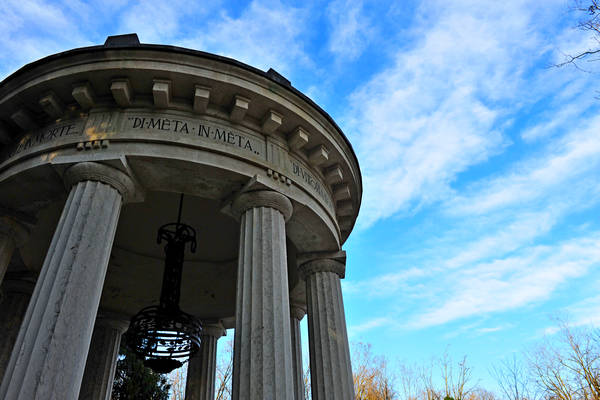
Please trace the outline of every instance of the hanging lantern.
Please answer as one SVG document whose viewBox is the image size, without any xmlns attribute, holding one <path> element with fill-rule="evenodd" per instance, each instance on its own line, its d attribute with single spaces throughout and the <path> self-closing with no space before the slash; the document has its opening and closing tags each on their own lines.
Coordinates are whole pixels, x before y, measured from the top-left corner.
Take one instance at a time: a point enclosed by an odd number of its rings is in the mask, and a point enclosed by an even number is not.
<svg viewBox="0 0 600 400">
<path fill-rule="evenodd" d="M 183 365 L 182 359 L 187 358 L 198 350 L 200 343 L 201 323 L 191 315 L 180 310 L 179 305 L 183 264 L 186 245 L 190 242 L 190 250 L 193 254 L 196 249 L 196 232 L 191 226 L 181 223 L 181 217 L 183 198 L 183 193 L 180 199 L 178 218 L 177 222 L 164 225 L 159 228 L 158 233 L 157 243 L 166 242 L 165 249 L 165 265 L 160 298 L 160 304 L 144 308 L 132 317 L 129 328 L 125 336 L 126 344 L 139 356 L 143 359 L 146 366 L 159 373 L 167 373 Z"/>
</svg>

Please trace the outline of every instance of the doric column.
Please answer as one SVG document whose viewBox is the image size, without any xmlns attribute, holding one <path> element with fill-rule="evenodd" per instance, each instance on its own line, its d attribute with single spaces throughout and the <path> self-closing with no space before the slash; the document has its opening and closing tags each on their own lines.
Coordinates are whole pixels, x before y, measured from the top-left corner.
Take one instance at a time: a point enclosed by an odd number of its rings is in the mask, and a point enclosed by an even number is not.
<svg viewBox="0 0 600 400">
<path fill-rule="evenodd" d="M 292 304 L 290 308 L 291 320 L 291 335 L 293 370 L 294 378 L 294 391 L 296 400 L 305 400 L 304 393 L 305 388 L 304 383 L 302 352 L 301 341 L 300 322 L 306 313 L 306 309 L 302 306 L 298 304 Z"/>
<path fill-rule="evenodd" d="M 70 191 L 43 265 L 0 388 L 0 398 L 4 400 L 46 400 L 50 399 L 75 400 L 78 396 L 99 302 L 122 203 L 133 193 L 134 186 L 129 177 L 117 169 L 95 162 L 85 162 L 74 165 L 65 171 L 65 182 Z"/>
<path fill-rule="evenodd" d="M 203 324 L 200 349 L 195 355 L 191 357 L 188 366 L 185 396 L 185 400 L 214 400 L 215 394 L 216 361 L 217 340 L 227 333 L 220 323 L 218 324 Z"/>
<path fill-rule="evenodd" d="M 299 267 L 306 282 L 306 290 L 308 309 L 309 342 L 312 398 L 316 400 L 354 400 L 353 379 L 340 280 L 344 277 L 345 265 L 332 259 L 318 259 L 309 262 Z"/>
<path fill-rule="evenodd" d="M 4 375 L 16 339 L 32 294 L 34 286 L 33 280 L 25 279 L 12 279 L 7 277 L 3 283 L 2 287 L 3 293 L 3 301 L 0 306 L 0 381 Z"/>
<path fill-rule="evenodd" d="M 233 386 L 233 400 L 290 400 L 294 398 L 288 283 L 287 268 L 285 223 L 292 215 L 292 205 L 288 198 L 276 192 L 270 191 L 256 191 L 242 194 L 234 201 L 232 210 L 240 216 L 241 226 L 237 282 L 236 321 L 234 347 Z"/>
<path fill-rule="evenodd" d="M 6 216 L 2 216 L 0 219 L 0 285 L 2 282 L 6 272 L 14 251 L 18 244 L 24 241 L 28 233 L 27 228 L 13 218 Z M 0 294 L 0 302 L 1 300 L 1 292 Z"/>
<path fill-rule="evenodd" d="M 79 395 L 79 400 L 110 400 L 118 357 L 122 334 L 127 330 L 129 323 L 127 319 L 107 314 L 102 314 L 97 316 L 90 345 L 84 374 Z"/>
</svg>

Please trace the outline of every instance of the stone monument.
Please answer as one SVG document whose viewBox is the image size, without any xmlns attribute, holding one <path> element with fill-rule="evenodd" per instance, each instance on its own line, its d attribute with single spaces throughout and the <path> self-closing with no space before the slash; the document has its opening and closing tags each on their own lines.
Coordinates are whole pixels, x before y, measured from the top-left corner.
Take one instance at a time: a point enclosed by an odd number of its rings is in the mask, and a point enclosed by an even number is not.
<svg viewBox="0 0 600 400">
<path fill-rule="evenodd" d="M 217 342 L 227 329 L 234 329 L 233 399 L 303 400 L 302 359 L 298 322 L 307 314 L 313 399 L 353 400 L 352 376 L 340 280 L 344 277 L 346 256 L 342 246 L 352 229 L 361 204 L 362 184 L 358 161 L 349 142 L 332 118 L 276 71 L 261 71 L 232 59 L 198 51 L 163 45 L 141 44 L 134 34 L 109 37 L 104 45 L 74 49 L 27 64 L 0 83 L 0 379 L 0 400 L 44 400 L 109 399 L 121 337 L 134 313 L 159 300 L 163 267 L 163 248 L 156 244 L 156 229 L 176 218 L 179 195 L 186 195 L 182 219 L 197 230 L 197 252 L 186 255 L 181 287 L 181 307 L 203 323 L 200 350 L 190 358 L 186 399 L 213 399 Z"/>
</svg>

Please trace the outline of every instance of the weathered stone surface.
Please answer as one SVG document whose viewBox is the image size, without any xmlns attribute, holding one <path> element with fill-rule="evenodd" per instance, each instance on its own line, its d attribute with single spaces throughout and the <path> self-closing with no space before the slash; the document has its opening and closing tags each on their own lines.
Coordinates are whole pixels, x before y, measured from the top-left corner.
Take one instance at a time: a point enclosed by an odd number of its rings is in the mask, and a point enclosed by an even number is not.
<svg viewBox="0 0 600 400">
<path fill-rule="evenodd" d="M 289 137 L 288 144 L 292 150 L 298 150 L 308 144 L 309 139 L 309 135 L 302 127 L 298 127 Z"/>
<path fill-rule="evenodd" d="M 281 195 L 276 193 L 272 196 L 267 196 L 261 192 L 243 194 L 234 205 L 237 210 L 242 210 L 238 274 L 235 336 L 234 349 L 233 399 L 267 400 L 294 399 L 294 392 L 288 284 L 284 214 L 277 208 L 286 203 L 279 198 L 276 202 L 272 201 Z M 263 207 L 257 199 L 265 199 Z"/>
<path fill-rule="evenodd" d="M 203 328 L 201 336 L 201 345 L 198 353 L 191 357 L 188 366 L 185 396 L 185 400 L 214 400 L 215 394 L 216 361 L 217 345 L 217 340 L 226 333 L 222 325 L 220 324 L 203 324 Z"/>
<path fill-rule="evenodd" d="M 87 83 L 79 84 L 75 85 L 72 91 L 72 95 L 73 97 L 81 107 L 83 110 L 87 110 L 91 108 L 95 105 L 95 95 L 90 83 L 86 82 Z"/>
<path fill-rule="evenodd" d="M 131 105 L 133 97 L 133 91 L 129 82 L 129 80 L 116 80 L 112 82 L 110 89 L 112 93 L 114 99 L 117 104 L 121 107 L 128 107 Z"/>
<path fill-rule="evenodd" d="M 118 190 L 101 180 L 101 173 L 97 173 L 97 181 L 84 180 L 72 186 L 41 271 L 30 303 L 11 356 L 0 390 L 0 398 L 7 400 L 25 400 L 50 399 L 73 400 L 78 397 L 93 328 L 122 202 L 122 198 Z"/>
<path fill-rule="evenodd" d="M 153 91 L 154 106 L 161 108 L 168 108 L 171 100 L 171 81 L 167 80 L 163 80 L 155 79 L 153 82 L 152 93 Z"/>
<path fill-rule="evenodd" d="M 68 189 L 82 181 L 95 181 L 105 183 L 116 189 L 122 197 L 124 202 L 128 202 L 128 200 L 134 196 L 135 191 L 135 187 L 131 179 L 124 173 L 112 167 L 102 164 L 94 162 L 82 162 L 72 166 L 66 170 L 64 177 L 65 185 Z"/>
<path fill-rule="evenodd" d="M 334 200 L 339 201 L 346 200 L 344 199 L 349 199 L 351 196 L 350 190 L 348 185 L 346 184 L 340 184 L 335 187 L 333 194 Z"/>
<path fill-rule="evenodd" d="M 309 343 L 310 357 L 312 398 L 316 400 L 350 400 L 354 399 L 353 381 L 340 280 L 344 273 L 344 265 L 336 261 L 328 259 L 317 259 L 301 266 L 301 271 L 305 277 L 308 307 Z"/>
<path fill-rule="evenodd" d="M 337 202 L 336 210 L 336 214 L 339 216 L 351 216 L 354 210 L 354 208 L 351 200 L 345 200 Z"/>
<path fill-rule="evenodd" d="M 291 218 L 293 208 L 289 199 L 283 195 L 274 191 L 260 190 L 261 191 L 246 192 L 237 197 L 234 201 L 232 207 L 234 214 L 240 217 L 248 210 L 253 208 L 266 207 L 275 209 L 281 213 L 285 222 Z"/>
<path fill-rule="evenodd" d="M 54 92 L 49 92 L 40 98 L 39 103 L 40 105 L 49 116 L 53 118 L 57 118 L 61 117 L 64 111 L 64 105 L 62 102 Z"/>
<path fill-rule="evenodd" d="M 320 145 L 310 151 L 308 155 L 309 162 L 314 166 L 318 166 L 327 161 L 329 156 L 329 152 L 327 148 L 323 145 Z"/>
<path fill-rule="evenodd" d="M 120 319 L 110 316 L 102 316 L 97 318 L 94 328 L 89 350 L 83 378 L 79 395 L 79 400 L 110 400 L 117 363 L 121 337 L 128 327 L 128 321 L 124 319 Z"/>
<path fill-rule="evenodd" d="M 34 120 L 31 115 L 27 110 L 23 109 L 18 109 L 20 110 L 15 111 L 11 116 L 12 121 L 22 129 L 26 131 L 33 130 L 37 129 L 38 127 L 37 123 Z"/>
<path fill-rule="evenodd" d="M 230 112 L 230 119 L 235 122 L 241 122 L 246 114 L 249 106 L 250 100 L 242 96 L 236 95 L 234 97 Z"/>
<path fill-rule="evenodd" d="M 205 113 L 210 100 L 210 88 L 196 85 L 194 91 L 194 97 L 193 108 L 196 113 Z"/>
<path fill-rule="evenodd" d="M 263 118 L 262 129 L 265 134 L 272 134 L 275 130 L 281 126 L 283 119 L 282 115 L 278 113 L 273 110 L 269 110 Z"/>
</svg>

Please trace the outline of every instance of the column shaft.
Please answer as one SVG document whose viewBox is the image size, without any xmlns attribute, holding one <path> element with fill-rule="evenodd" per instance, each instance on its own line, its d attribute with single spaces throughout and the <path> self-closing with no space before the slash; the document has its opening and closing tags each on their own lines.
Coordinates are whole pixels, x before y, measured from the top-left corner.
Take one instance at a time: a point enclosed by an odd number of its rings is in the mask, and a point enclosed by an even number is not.
<svg viewBox="0 0 600 400">
<path fill-rule="evenodd" d="M 127 326 L 125 322 L 107 320 L 102 318 L 98 318 L 95 325 L 90 346 L 79 396 L 79 400 L 110 400 L 117 363 L 121 337 Z"/>
<path fill-rule="evenodd" d="M 214 400 L 215 394 L 215 390 L 217 342 L 218 338 L 224 335 L 224 330 L 222 326 L 204 326 L 201 338 L 201 345 L 198 353 L 191 357 L 188 367 L 185 396 L 185 400 Z"/>
<path fill-rule="evenodd" d="M 312 396 L 314 400 L 354 400 L 353 380 L 341 288 L 340 277 L 335 272 L 323 271 L 310 273 L 306 278 L 308 308 L 309 340 Z"/>
<path fill-rule="evenodd" d="M 294 398 L 293 374 L 291 340 L 284 213 L 275 208 L 254 206 L 245 210 L 242 214 L 237 289 L 236 322 L 234 350 L 233 398 L 253 400 L 290 400 Z M 281 195 L 273 193 L 287 201 L 288 217 L 291 213 L 291 203 Z"/>
<path fill-rule="evenodd" d="M 104 183 L 86 180 L 75 184 L 71 189 L 41 271 L 0 390 L 0 398 L 8 400 L 25 400 L 48 399 L 75 400 L 78 396 L 93 328 L 121 206 L 122 198 L 118 190 Z"/>
</svg>

